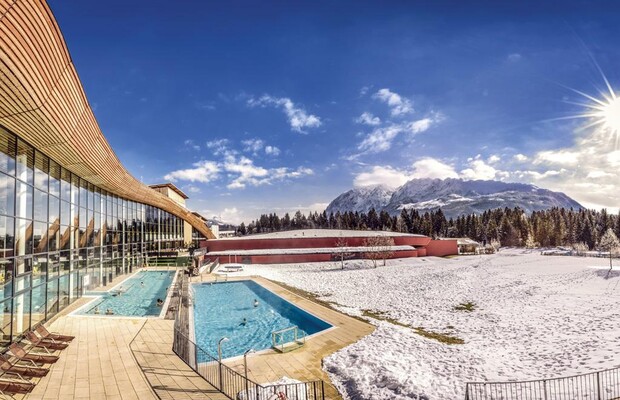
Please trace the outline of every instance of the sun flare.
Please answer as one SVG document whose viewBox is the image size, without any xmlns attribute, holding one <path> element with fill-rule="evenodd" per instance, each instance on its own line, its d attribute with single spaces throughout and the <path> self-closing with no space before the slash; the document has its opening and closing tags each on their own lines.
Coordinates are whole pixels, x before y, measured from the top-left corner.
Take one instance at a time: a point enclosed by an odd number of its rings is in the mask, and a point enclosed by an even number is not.
<svg viewBox="0 0 620 400">
<path fill-rule="evenodd" d="M 617 135 L 620 131 L 620 98 L 613 93 L 610 95 L 605 95 L 598 99 L 588 96 L 592 103 L 585 105 L 586 111 L 579 117 L 588 118 L 590 122 L 586 127 L 587 128 L 596 126 L 608 131 L 610 134 Z"/>
</svg>

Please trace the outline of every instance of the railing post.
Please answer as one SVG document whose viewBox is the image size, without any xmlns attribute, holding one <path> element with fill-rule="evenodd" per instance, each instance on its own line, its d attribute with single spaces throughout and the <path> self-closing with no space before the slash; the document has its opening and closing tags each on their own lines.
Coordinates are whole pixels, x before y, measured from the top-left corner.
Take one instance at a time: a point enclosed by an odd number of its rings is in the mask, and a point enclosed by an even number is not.
<svg viewBox="0 0 620 400">
<path fill-rule="evenodd" d="M 220 360 L 218 360 L 219 374 L 219 383 L 220 391 L 223 392 L 223 384 L 222 380 L 223 376 L 222 369 L 222 361 Z"/>
<path fill-rule="evenodd" d="M 601 400 L 601 387 L 600 376 L 600 372 L 598 372 L 596 373 L 597 381 L 597 399 L 600 400 Z"/>
<path fill-rule="evenodd" d="M 469 400 L 469 383 L 466 383 L 466 387 L 465 400 Z"/>
<path fill-rule="evenodd" d="M 541 381 L 543 382 L 543 386 L 544 400 L 547 400 L 548 399 L 547 394 L 547 389 L 546 380 Z"/>
<path fill-rule="evenodd" d="M 325 381 L 321 380 L 321 399 L 324 400 L 325 398 L 324 382 Z"/>
</svg>

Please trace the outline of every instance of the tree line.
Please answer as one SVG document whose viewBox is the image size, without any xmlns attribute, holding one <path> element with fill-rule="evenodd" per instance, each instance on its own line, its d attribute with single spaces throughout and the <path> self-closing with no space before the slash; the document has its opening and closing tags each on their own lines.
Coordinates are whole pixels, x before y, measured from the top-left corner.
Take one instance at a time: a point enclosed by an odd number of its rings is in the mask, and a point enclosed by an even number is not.
<svg viewBox="0 0 620 400">
<path fill-rule="evenodd" d="M 237 227 L 237 234 L 242 235 L 283 231 L 297 229 L 317 229 L 381 230 L 426 235 L 434 238 L 441 237 L 467 237 L 483 243 L 489 243 L 493 240 L 497 240 L 504 246 L 546 247 L 551 246 L 571 246 L 581 243 L 591 249 L 595 248 L 607 230 L 611 229 L 616 235 L 620 237 L 620 215 L 610 214 L 604 209 L 600 211 L 595 210 L 555 208 L 527 213 L 522 209 L 517 207 L 488 210 L 480 214 L 463 215 L 456 218 L 447 218 L 441 209 L 422 213 L 414 209 L 403 209 L 398 216 L 392 216 L 384 211 L 378 212 L 372 209 L 366 213 L 362 212 L 310 213 L 306 215 L 298 211 L 291 217 L 287 212 L 282 218 L 275 213 L 264 214 L 247 225 L 243 223 Z"/>
</svg>

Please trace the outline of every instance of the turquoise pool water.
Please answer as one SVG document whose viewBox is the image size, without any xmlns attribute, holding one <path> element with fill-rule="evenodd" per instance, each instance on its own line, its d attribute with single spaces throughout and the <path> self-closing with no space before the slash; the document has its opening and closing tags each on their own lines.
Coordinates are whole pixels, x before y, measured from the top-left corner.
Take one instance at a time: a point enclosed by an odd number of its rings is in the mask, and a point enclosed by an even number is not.
<svg viewBox="0 0 620 400">
<path fill-rule="evenodd" d="M 101 315 L 105 316 L 108 309 L 112 311 L 114 316 L 136 316 L 140 317 L 151 316 L 157 316 L 162 312 L 162 307 L 157 305 L 157 299 L 165 300 L 167 294 L 167 290 L 171 285 L 174 277 L 175 271 L 141 271 L 136 274 L 100 297 L 76 312 L 76 314 L 83 315 Z"/>
<path fill-rule="evenodd" d="M 306 334 L 311 335 L 332 327 L 328 323 L 312 315 L 280 297 L 253 281 L 249 281 L 193 284 L 192 288 L 194 292 L 194 331 L 196 344 L 213 356 L 217 356 L 217 343 L 221 337 L 227 337 L 230 341 L 223 342 L 222 349 L 223 358 L 241 355 L 247 350 L 251 348 L 257 351 L 272 348 L 272 332 L 278 330 L 296 326 Z M 258 300 L 258 306 L 254 308 L 254 300 Z M 245 318 L 246 324 L 242 323 Z"/>
</svg>

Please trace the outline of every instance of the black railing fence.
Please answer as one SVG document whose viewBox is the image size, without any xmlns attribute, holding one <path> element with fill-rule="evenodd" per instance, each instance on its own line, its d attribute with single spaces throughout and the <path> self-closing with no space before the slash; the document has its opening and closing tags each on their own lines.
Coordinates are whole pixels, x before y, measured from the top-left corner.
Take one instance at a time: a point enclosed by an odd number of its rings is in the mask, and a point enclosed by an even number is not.
<svg viewBox="0 0 620 400">
<path fill-rule="evenodd" d="M 173 347 L 173 351 L 180 357 L 195 371 L 208 382 L 223 393 L 226 397 L 236 400 L 277 400 L 281 399 L 294 400 L 325 400 L 324 384 L 322 380 L 306 382 L 263 385 L 254 382 L 226 365 L 199 347 L 178 329 L 175 327 Z"/>
<path fill-rule="evenodd" d="M 507 382 L 471 382 L 466 384 L 465 400 L 576 400 L 580 399 L 597 400 L 607 400 L 620 399 L 620 367 L 574 376 L 539 380 Z"/>
</svg>

